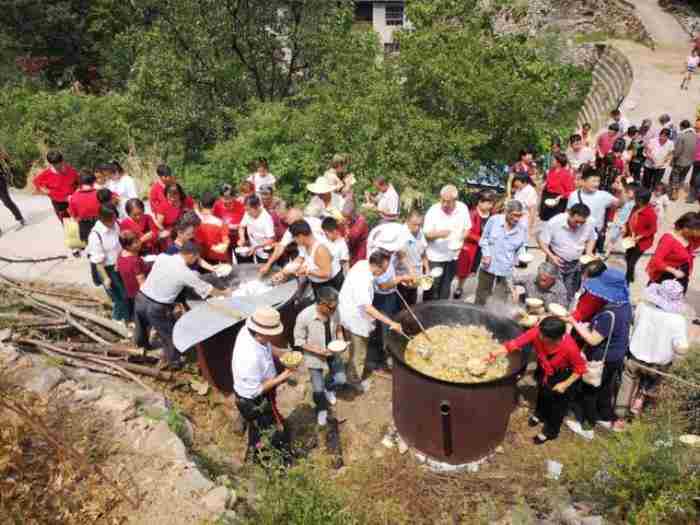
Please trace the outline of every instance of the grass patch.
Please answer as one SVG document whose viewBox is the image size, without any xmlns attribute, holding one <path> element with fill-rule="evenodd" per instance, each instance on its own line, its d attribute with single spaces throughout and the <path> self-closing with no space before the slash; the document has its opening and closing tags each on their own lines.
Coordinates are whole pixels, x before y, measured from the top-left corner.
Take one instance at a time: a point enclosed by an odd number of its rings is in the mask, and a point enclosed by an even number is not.
<svg viewBox="0 0 700 525">
<path fill-rule="evenodd" d="M 574 36 L 574 42 L 579 45 L 589 43 L 598 43 L 607 41 L 612 36 L 605 31 L 595 31 L 588 33 L 579 33 Z"/>
</svg>

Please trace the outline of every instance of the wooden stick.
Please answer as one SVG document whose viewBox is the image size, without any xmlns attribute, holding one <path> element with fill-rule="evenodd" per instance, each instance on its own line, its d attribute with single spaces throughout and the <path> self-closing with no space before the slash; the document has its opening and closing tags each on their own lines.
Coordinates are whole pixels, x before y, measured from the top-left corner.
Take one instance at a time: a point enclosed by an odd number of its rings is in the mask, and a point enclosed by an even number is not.
<svg viewBox="0 0 700 525">
<path fill-rule="evenodd" d="M 417 317 L 410 306 L 405 299 L 398 289 L 394 291 L 399 297 L 403 303 L 407 310 L 416 322 L 428 341 L 432 342 L 423 324 Z"/>
<path fill-rule="evenodd" d="M 144 355 L 144 351 L 116 343 L 113 343 L 108 345 L 106 349 L 107 354 L 126 357 L 133 357 L 146 359 L 157 360 L 157 358 L 153 356 Z M 54 342 L 53 345 L 73 351 L 97 354 L 103 354 L 105 350 L 96 347 L 94 343 L 90 343 L 72 342 L 68 343 L 60 342 Z"/>
<path fill-rule="evenodd" d="M 644 370 L 650 373 L 653 373 L 666 378 L 671 379 L 690 387 L 696 389 L 700 390 L 700 385 L 691 382 L 672 374 L 664 372 L 658 370 L 641 364 L 637 361 L 635 361 L 635 366 Z"/>
<path fill-rule="evenodd" d="M 124 338 L 128 338 L 128 332 L 126 327 L 114 321 L 105 318 L 83 309 L 75 307 L 63 301 L 45 296 L 37 293 L 33 298 L 40 302 L 55 308 L 58 308 L 77 317 L 90 321 L 117 334 Z"/>
<path fill-rule="evenodd" d="M 82 325 L 73 319 L 69 312 L 65 315 L 66 322 L 91 339 L 96 342 L 103 345 L 109 345 L 110 343 Z"/>
</svg>

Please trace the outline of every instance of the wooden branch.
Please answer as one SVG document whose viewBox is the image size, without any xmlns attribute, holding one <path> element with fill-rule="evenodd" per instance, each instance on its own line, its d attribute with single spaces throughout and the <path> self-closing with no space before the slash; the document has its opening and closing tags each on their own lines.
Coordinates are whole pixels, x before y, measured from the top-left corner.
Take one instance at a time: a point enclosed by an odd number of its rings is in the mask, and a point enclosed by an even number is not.
<svg viewBox="0 0 700 525">
<path fill-rule="evenodd" d="M 98 354 L 102 354 L 106 351 L 108 355 L 112 355 L 126 357 L 132 357 L 146 359 L 157 360 L 156 357 L 145 355 L 142 350 L 129 347 L 116 343 L 110 344 L 104 349 L 96 346 L 94 343 L 90 343 L 70 342 L 71 343 L 54 342 L 53 344 L 59 347 L 74 351 Z"/>
<path fill-rule="evenodd" d="M 686 380 L 681 378 L 676 375 L 660 371 L 654 368 L 648 367 L 636 361 L 635 366 L 644 370 L 649 373 L 657 374 L 657 375 L 668 378 L 683 384 L 692 388 L 700 390 L 700 385 Z"/>
<path fill-rule="evenodd" d="M 119 335 L 124 338 L 128 338 L 128 332 L 125 326 L 101 316 L 80 308 L 75 307 L 63 301 L 39 294 L 35 294 L 32 298 L 46 305 L 63 310 L 63 313 L 69 313 L 77 317 L 90 321 Z"/>
<path fill-rule="evenodd" d="M 66 322 L 91 339 L 96 342 L 103 345 L 109 345 L 110 343 L 82 325 L 73 319 L 71 315 L 68 312 L 65 317 Z"/>
</svg>

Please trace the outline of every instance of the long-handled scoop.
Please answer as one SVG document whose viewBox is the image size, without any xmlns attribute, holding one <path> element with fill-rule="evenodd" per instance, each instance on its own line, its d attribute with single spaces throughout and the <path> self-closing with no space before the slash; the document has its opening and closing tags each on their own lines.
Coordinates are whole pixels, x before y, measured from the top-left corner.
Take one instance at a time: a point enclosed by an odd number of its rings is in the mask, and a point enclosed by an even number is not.
<svg viewBox="0 0 700 525">
<path fill-rule="evenodd" d="M 399 297 L 403 303 L 407 310 L 416 322 L 428 341 L 432 342 L 425 328 L 422 323 L 417 317 L 410 306 L 402 295 L 397 289 L 395 292 Z"/>
</svg>

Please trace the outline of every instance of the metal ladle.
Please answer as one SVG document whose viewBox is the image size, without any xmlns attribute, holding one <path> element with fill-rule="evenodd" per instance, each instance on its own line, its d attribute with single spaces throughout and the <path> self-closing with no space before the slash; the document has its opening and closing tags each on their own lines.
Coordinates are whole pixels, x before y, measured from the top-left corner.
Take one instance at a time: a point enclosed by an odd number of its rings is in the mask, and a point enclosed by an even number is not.
<svg viewBox="0 0 700 525">
<path fill-rule="evenodd" d="M 410 306 L 402 295 L 397 289 L 395 292 L 399 297 L 407 310 L 416 322 L 425 337 L 428 341 L 432 343 L 431 339 L 422 323 L 415 314 Z M 422 346 L 418 346 L 417 350 L 421 356 L 425 359 L 429 358 L 432 352 L 430 348 Z M 402 331 L 401 333 L 405 338 L 412 342 L 412 339 Z"/>
</svg>

